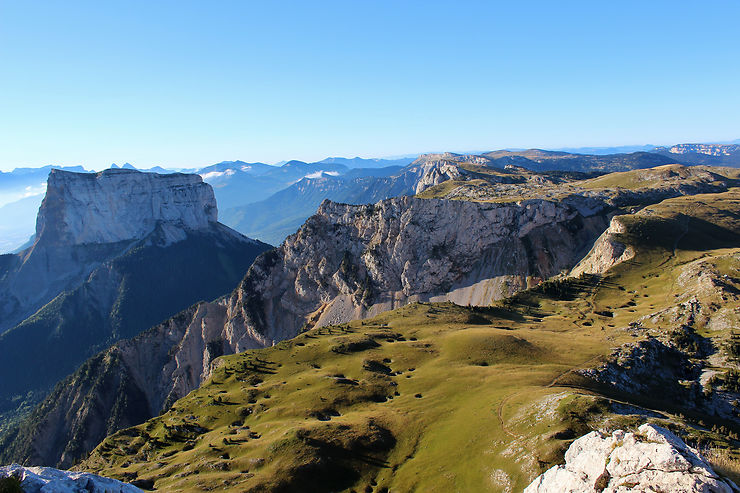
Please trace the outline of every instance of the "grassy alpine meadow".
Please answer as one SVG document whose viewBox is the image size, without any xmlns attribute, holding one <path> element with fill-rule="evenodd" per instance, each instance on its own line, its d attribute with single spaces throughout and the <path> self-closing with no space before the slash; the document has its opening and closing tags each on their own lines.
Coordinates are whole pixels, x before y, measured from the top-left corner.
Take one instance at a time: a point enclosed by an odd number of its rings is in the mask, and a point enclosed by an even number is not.
<svg viewBox="0 0 740 493">
<path fill-rule="evenodd" d="M 649 337 L 629 330 L 638 320 L 649 329 L 662 329 L 662 314 L 693 295 L 715 310 L 736 302 L 724 290 L 701 292 L 701 279 L 686 275 L 686 269 L 701 261 L 733 281 L 740 270 L 740 250 L 737 245 L 738 192 L 669 199 L 644 211 L 621 218 L 627 229 L 617 237 L 635 248 L 636 257 L 612 268 L 607 274 L 554 279 L 490 307 L 463 307 L 448 303 L 415 303 L 367 320 L 313 329 L 271 347 L 220 358 L 211 378 L 161 416 L 110 436 L 77 468 L 124 480 L 151 479 L 156 489 L 170 491 L 466 491 L 519 491 L 544 470 L 559 462 L 571 440 L 593 429 L 636 426 L 647 419 L 680 432 L 692 442 L 720 448 L 724 462 L 733 463 L 739 444 L 710 416 L 687 416 L 680 404 L 662 395 L 628 396 L 593 383 L 574 371 L 604 364 L 614 348 Z M 717 342 L 728 337 L 731 330 L 697 320 L 696 332 Z"/>
</svg>

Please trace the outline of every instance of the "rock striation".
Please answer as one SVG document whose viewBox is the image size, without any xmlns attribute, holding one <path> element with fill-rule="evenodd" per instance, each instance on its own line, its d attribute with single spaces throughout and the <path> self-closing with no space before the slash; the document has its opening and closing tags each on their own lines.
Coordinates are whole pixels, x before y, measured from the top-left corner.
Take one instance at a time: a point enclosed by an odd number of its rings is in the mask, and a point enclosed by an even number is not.
<svg viewBox="0 0 740 493">
<path fill-rule="evenodd" d="M 15 464 L 8 466 L 0 467 L 0 478 L 15 478 L 19 481 L 24 493 L 77 493 L 81 492 L 100 493 L 142 493 L 142 490 L 135 486 L 112 479 L 88 473 L 65 471 L 52 468 L 40 467 L 24 467 Z"/>
<path fill-rule="evenodd" d="M 719 477 L 695 449 L 688 446 L 677 436 L 664 428 L 644 423 L 635 434 L 618 430 L 609 435 L 594 431 L 574 441 L 565 454 L 565 464 L 553 467 L 537 478 L 525 489 L 524 493 L 588 493 L 592 492 L 613 493 L 631 491 L 654 491 L 718 493 L 731 493 L 738 490 L 734 484 Z"/>
</svg>

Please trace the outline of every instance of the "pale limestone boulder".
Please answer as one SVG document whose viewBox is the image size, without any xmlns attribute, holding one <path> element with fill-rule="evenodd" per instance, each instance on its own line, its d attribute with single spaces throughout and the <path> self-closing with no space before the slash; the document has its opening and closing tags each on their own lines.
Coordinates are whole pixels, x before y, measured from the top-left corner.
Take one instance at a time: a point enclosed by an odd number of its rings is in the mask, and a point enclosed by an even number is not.
<svg viewBox="0 0 740 493">
<path fill-rule="evenodd" d="M 537 478 L 525 489 L 524 493 L 583 493 L 600 492 L 604 493 L 641 492 L 731 493 L 739 491 L 733 483 L 718 476 L 696 450 L 686 445 L 679 437 L 667 430 L 651 424 L 643 424 L 635 434 L 618 430 L 610 435 L 592 432 L 574 441 L 565 455 L 566 464 L 553 467 Z"/>
<path fill-rule="evenodd" d="M 94 474 L 68 471 L 45 467 L 25 467 L 15 464 L 8 466 L 0 467 L 0 478 L 12 476 L 18 478 L 25 493 L 78 493 L 82 492 L 99 493 L 143 493 L 143 491 L 135 486 L 112 479 L 99 476 Z"/>
<path fill-rule="evenodd" d="M 625 227 L 620 221 L 619 216 L 615 216 L 611 220 L 609 227 L 597 240 L 592 248 L 589 252 L 573 269 L 570 275 L 575 277 L 584 274 L 603 274 L 613 267 L 634 257 L 635 252 L 632 246 L 627 245 L 617 240 L 617 235 L 626 232 Z"/>
</svg>

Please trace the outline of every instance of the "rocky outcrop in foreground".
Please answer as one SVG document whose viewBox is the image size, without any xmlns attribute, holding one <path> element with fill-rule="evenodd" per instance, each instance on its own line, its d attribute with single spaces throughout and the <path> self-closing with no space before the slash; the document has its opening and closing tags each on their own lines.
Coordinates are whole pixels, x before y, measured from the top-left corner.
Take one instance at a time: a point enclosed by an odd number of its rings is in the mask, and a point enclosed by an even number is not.
<svg viewBox="0 0 740 493">
<path fill-rule="evenodd" d="M 679 437 L 667 430 L 650 424 L 643 424 L 636 433 L 618 430 L 607 436 L 595 431 L 575 440 L 565 454 L 566 464 L 553 467 L 537 478 L 525 489 L 524 493 L 585 493 L 596 492 L 611 493 L 631 491 L 648 491 L 714 493 L 732 493 L 739 490 L 735 485 L 720 478 L 696 450 L 686 445 Z"/>
<path fill-rule="evenodd" d="M 42 467 L 24 467 L 15 464 L 8 466 L 0 467 L 0 479 L 13 477 L 19 480 L 24 493 L 77 493 L 81 492 L 102 493 L 142 493 L 142 490 L 130 484 L 88 473 L 74 472 Z"/>
</svg>

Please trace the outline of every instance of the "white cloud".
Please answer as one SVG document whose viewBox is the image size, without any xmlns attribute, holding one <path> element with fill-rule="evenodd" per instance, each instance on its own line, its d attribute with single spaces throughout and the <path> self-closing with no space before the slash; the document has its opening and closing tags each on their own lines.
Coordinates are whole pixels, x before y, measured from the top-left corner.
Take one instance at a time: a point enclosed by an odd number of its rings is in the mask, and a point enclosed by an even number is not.
<svg viewBox="0 0 740 493">
<path fill-rule="evenodd" d="M 304 178 L 314 179 L 315 178 L 319 178 L 324 174 L 331 176 L 339 176 L 339 173 L 335 171 L 318 171 L 307 175 L 306 174 Z"/>
<path fill-rule="evenodd" d="M 37 186 L 29 186 L 25 187 L 24 192 L 21 197 L 24 198 L 43 194 L 46 192 L 47 184 L 46 182 L 43 182 Z"/>
<path fill-rule="evenodd" d="M 228 169 L 222 172 L 216 171 L 201 174 L 200 176 L 206 181 L 210 180 L 224 176 L 229 176 L 234 175 L 236 171 L 232 169 Z"/>
</svg>

